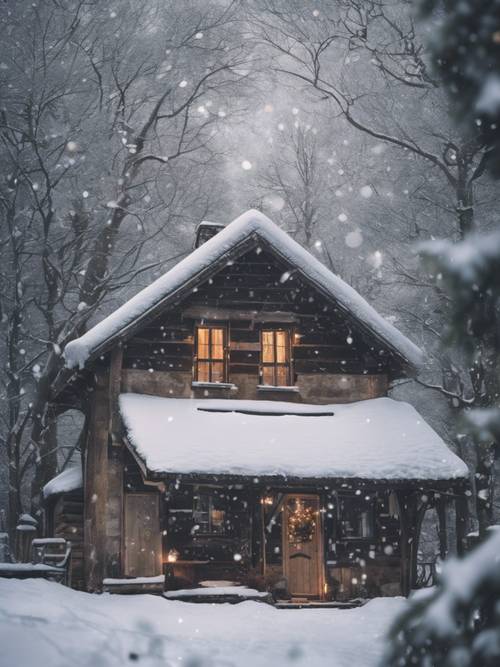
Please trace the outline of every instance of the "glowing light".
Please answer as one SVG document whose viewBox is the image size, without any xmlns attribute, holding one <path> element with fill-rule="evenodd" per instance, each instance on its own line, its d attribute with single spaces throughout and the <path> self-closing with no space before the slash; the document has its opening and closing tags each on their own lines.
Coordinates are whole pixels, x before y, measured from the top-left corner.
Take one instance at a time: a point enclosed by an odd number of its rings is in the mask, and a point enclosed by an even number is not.
<svg viewBox="0 0 500 667">
<path fill-rule="evenodd" d="M 178 560 L 179 554 L 179 552 L 177 550 L 173 549 L 169 551 L 167 557 L 167 561 L 170 563 L 174 563 Z"/>
</svg>

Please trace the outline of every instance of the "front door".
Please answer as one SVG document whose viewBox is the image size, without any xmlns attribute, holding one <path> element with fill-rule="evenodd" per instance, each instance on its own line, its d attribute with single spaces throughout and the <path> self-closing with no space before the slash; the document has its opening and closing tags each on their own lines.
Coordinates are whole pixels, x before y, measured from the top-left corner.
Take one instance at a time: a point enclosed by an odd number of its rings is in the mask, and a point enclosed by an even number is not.
<svg viewBox="0 0 500 667">
<path fill-rule="evenodd" d="M 159 516 L 159 495 L 155 493 L 130 493 L 125 495 L 125 576 L 138 577 L 153 576 L 161 574 L 161 536 Z"/>
<path fill-rule="evenodd" d="M 295 597 L 320 597 L 322 589 L 323 566 L 319 496 L 307 494 L 295 495 L 286 495 L 284 506 L 283 546 L 284 564 L 284 573 L 287 578 L 289 593 Z"/>
</svg>

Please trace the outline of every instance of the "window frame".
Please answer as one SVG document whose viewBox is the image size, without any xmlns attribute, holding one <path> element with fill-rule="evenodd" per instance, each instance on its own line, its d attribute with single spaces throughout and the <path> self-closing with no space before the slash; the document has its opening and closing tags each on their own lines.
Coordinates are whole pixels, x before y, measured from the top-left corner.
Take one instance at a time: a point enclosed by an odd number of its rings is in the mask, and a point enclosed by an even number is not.
<svg viewBox="0 0 500 667">
<path fill-rule="evenodd" d="M 338 496 L 337 503 L 338 511 L 337 515 L 340 532 L 340 541 L 372 541 L 376 539 L 376 505 L 375 498 L 371 498 L 367 501 L 355 495 L 345 495 Z M 345 513 L 345 504 L 346 502 L 358 507 L 359 511 L 359 515 L 366 513 L 368 517 L 369 526 L 370 530 L 368 535 L 350 534 L 346 533 L 344 526 L 346 522 Z M 363 510 L 363 502 L 366 504 Z M 352 512 L 354 508 L 349 510 Z"/>
<path fill-rule="evenodd" d="M 193 500 L 193 524 L 200 523 L 197 517 L 205 511 L 196 509 L 197 502 L 201 496 L 206 496 L 208 500 L 208 509 L 206 510 L 207 518 L 207 529 L 203 530 L 200 528 L 195 535 L 215 537 L 226 537 L 230 536 L 226 523 L 228 514 L 227 506 L 222 510 L 217 510 L 214 505 L 215 488 L 199 487 L 194 489 Z M 213 531 L 213 523 L 212 512 L 215 511 L 223 511 L 224 517 L 221 525 L 222 529 L 218 531 Z"/>
<path fill-rule="evenodd" d="M 226 323 L 209 324 L 195 323 L 194 346 L 194 356 L 193 373 L 194 381 L 209 384 L 223 384 L 228 382 L 228 327 Z M 212 330 L 222 330 L 223 334 L 223 343 L 222 341 L 223 352 L 222 359 L 212 357 Z M 210 331 L 209 338 L 209 357 L 200 359 L 199 356 L 199 329 L 206 329 Z M 207 363 L 209 370 L 209 380 L 199 380 L 199 362 Z M 223 369 L 222 380 L 213 380 L 213 363 L 223 363 Z"/>
<path fill-rule="evenodd" d="M 260 329 L 260 351 L 259 374 L 259 381 L 261 386 L 270 387 L 289 387 L 294 386 L 293 380 L 292 363 L 292 342 L 293 332 L 291 328 L 285 327 L 268 327 Z M 273 350 L 274 362 L 265 362 L 263 357 L 264 347 L 264 333 L 273 333 Z M 277 346 L 276 333 L 283 332 L 286 338 L 285 352 L 286 362 L 280 362 L 276 361 L 277 355 Z M 273 384 L 266 384 L 264 381 L 264 368 L 273 368 Z M 286 368 L 286 384 L 277 384 L 278 374 L 278 368 Z"/>
</svg>

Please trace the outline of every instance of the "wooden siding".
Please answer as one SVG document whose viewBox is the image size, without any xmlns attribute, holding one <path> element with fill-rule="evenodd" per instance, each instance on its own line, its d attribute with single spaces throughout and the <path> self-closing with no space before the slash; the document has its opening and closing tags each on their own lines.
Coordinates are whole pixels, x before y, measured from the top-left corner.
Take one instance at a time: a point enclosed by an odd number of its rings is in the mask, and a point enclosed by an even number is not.
<svg viewBox="0 0 500 667">
<path fill-rule="evenodd" d="M 229 361 L 229 376 L 245 373 L 258 378 L 259 368 L 259 329 L 267 325 L 277 325 L 292 326 L 297 335 L 293 337 L 293 367 L 296 374 L 321 373 L 370 374 L 387 373 L 391 366 L 392 357 L 386 348 L 370 340 L 337 308 L 292 272 L 289 276 L 276 259 L 262 252 L 251 251 L 198 288 L 177 307 L 147 325 L 124 345 L 124 367 L 154 371 L 190 372 L 192 368 L 194 337 L 194 321 L 205 313 L 207 321 L 220 314 L 229 326 L 230 338 Z M 290 319 L 295 320 L 296 324 L 290 325 Z M 234 316 L 227 317 L 233 310 Z"/>
<path fill-rule="evenodd" d="M 124 572 L 125 576 L 138 577 L 156 576 L 162 573 L 162 554 L 159 505 L 159 493 L 127 493 L 125 497 L 124 511 L 125 515 L 125 563 Z"/>
</svg>

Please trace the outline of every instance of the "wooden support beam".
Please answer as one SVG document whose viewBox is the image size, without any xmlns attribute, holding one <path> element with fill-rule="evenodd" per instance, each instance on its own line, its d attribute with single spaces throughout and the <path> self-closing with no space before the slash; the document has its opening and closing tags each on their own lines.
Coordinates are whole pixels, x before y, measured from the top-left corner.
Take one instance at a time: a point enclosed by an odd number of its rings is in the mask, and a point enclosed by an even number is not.
<svg viewBox="0 0 500 667">
<path fill-rule="evenodd" d="M 109 389 L 108 393 L 109 409 L 109 430 L 113 445 L 122 445 L 122 441 L 119 435 L 121 428 L 118 399 L 121 391 L 121 378 L 123 358 L 123 349 L 121 345 L 117 345 L 112 349 L 111 354 L 109 378 Z"/>
<path fill-rule="evenodd" d="M 438 533 L 440 557 L 442 560 L 446 559 L 448 552 L 447 516 L 447 498 L 440 494 L 436 501 L 436 509 L 438 520 Z"/>
<path fill-rule="evenodd" d="M 84 498 L 84 572 L 86 589 L 91 592 L 97 592 L 102 590 L 102 581 L 105 575 L 106 545 L 106 507 L 108 496 L 108 430 L 109 420 L 107 395 L 108 389 L 108 372 L 98 372 L 96 376 L 96 384 L 93 394 L 91 403 L 87 445 L 85 455 Z"/>
<path fill-rule="evenodd" d="M 263 515 L 261 500 L 261 489 L 253 489 L 250 497 L 251 511 L 251 558 L 252 566 L 257 569 L 259 574 L 263 574 L 264 570 L 265 542 Z"/>
<path fill-rule="evenodd" d="M 413 490 L 401 490 L 396 492 L 398 499 L 400 519 L 400 540 L 401 562 L 401 593 L 407 597 L 411 591 L 416 579 L 418 542 L 421 523 L 425 512 L 425 506 L 419 503 L 420 492 Z"/>
<path fill-rule="evenodd" d="M 467 499 L 465 495 L 460 494 L 456 496 L 455 501 L 456 527 L 457 551 L 457 555 L 461 556 L 465 555 L 466 551 L 467 520 L 468 516 L 468 510 Z"/>
</svg>

